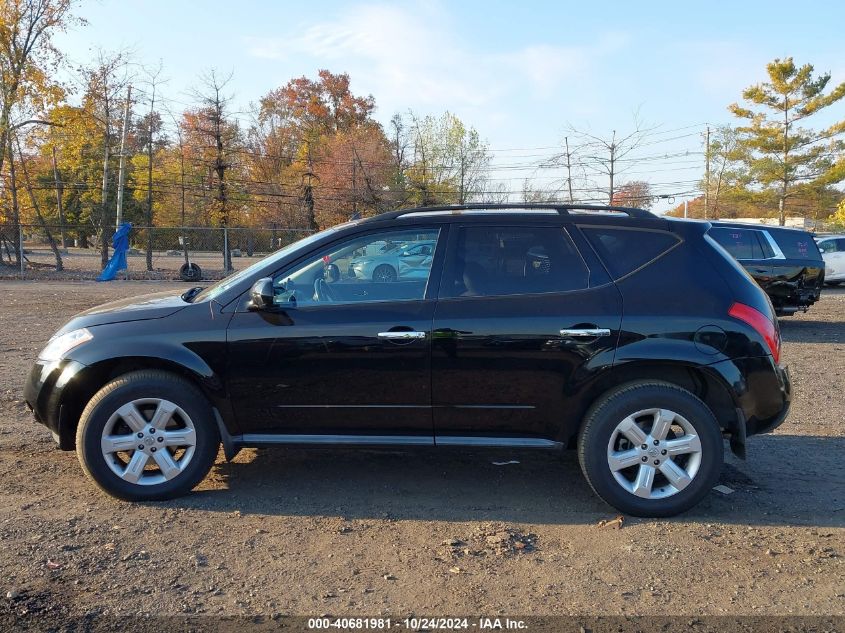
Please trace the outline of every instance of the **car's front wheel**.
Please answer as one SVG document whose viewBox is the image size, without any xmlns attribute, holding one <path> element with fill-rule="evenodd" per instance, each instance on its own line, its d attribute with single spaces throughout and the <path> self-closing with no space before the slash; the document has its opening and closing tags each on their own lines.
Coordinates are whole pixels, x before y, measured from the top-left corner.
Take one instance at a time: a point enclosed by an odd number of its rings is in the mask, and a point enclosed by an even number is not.
<svg viewBox="0 0 845 633">
<path fill-rule="evenodd" d="M 397 280 L 398 276 L 396 270 L 391 266 L 387 264 L 383 264 L 378 266 L 377 266 L 373 272 L 372 279 L 376 282 L 392 282 Z"/>
<path fill-rule="evenodd" d="M 142 370 L 123 375 L 105 385 L 90 401 L 81 415 L 76 437 L 77 453 L 84 470 L 99 487 L 112 496 L 129 501 L 144 501 L 168 499 L 187 493 L 203 479 L 210 469 L 217 454 L 220 440 L 212 409 L 202 393 L 192 384 L 176 375 L 158 370 Z"/>
<path fill-rule="evenodd" d="M 690 392 L 670 383 L 656 382 L 641 382 L 622 386 L 599 399 L 588 413 L 579 436 L 579 459 L 586 478 L 596 493 L 609 504 L 628 514 L 647 517 L 663 517 L 675 515 L 694 507 L 718 481 L 723 461 L 724 446 L 719 425 L 708 406 Z"/>
</svg>

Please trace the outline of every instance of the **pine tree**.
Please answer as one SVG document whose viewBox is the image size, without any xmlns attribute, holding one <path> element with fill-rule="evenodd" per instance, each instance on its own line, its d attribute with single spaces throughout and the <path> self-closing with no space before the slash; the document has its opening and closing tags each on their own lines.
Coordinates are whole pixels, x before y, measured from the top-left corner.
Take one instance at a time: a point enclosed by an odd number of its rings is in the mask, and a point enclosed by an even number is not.
<svg viewBox="0 0 845 633">
<path fill-rule="evenodd" d="M 779 223 L 784 225 L 788 200 L 808 187 L 827 185 L 845 179 L 845 169 L 840 155 L 845 145 L 837 137 L 845 131 L 845 121 L 838 122 L 823 131 L 798 126 L 802 122 L 845 97 L 845 82 L 825 93 L 831 77 L 829 73 L 813 76 L 813 66 L 809 64 L 797 67 L 791 57 L 783 60 L 777 59 L 767 65 L 768 81 L 746 88 L 742 94 L 749 107 L 732 104 L 728 109 L 736 116 L 749 122 L 746 126 L 737 128 L 740 134 L 739 145 L 745 152 L 747 165 L 753 181 L 774 195 L 778 201 Z"/>
</svg>

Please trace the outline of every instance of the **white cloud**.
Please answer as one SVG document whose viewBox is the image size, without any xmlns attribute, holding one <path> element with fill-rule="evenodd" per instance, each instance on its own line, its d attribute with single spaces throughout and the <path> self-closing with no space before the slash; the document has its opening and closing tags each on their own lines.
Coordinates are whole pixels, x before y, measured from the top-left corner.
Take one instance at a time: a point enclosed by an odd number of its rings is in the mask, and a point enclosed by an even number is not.
<svg viewBox="0 0 845 633">
<path fill-rule="evenodd" d="M 475 35 L 470 39 L 438 4 L 425 3 L 401 7 L 385 4 L 354 5 L 336 17 L 307 25 L 299 33 L 271 38 L 248 38 L 246 42 L 250 55 L 260 58 L 301 62 L 303 58 L 336 71 L 348 71 L 352 77 L 356 91 L 373 93 L 384 114 L 410 107 L 424 111 L 452 110 L 462 115 L 470 113 L 501 120 L 498 101 L 509 100 L 508 109 L 526 98 L 547 99 L 566 82 L 582 79 L 589 74 L 596 58 L 612 52 L 625 42 L 619 35 L 600 38 L 591 46 L 562 46 L 545 42 L 515 48 L 506 42 L 497 42 L 492 51 L 481 48 L 485 42 Z"/>
</svg>

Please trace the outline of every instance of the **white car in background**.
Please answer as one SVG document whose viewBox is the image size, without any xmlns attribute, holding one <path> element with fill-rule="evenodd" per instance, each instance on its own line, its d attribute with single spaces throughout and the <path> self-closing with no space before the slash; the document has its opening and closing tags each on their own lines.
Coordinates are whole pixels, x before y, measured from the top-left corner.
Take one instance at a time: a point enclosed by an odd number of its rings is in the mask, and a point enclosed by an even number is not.
<svg viewBox="0 0 845 633">
<path fill-rule="evenodd" d="M 355 257 L 348 265 L 348 274 L 349 278 L 363 279 L 381 282 L 392 282 L 401 279 L 427 279 L 432 263 L 436 242 L 430 240 L 392 244 L 386 244 L 378 253 Z"/>
<path fill-rule="evenodd" d="M 816 241 L 825 263 L 825 283 L 832 285 L 838 285 L 845 280 L 845 235 L 829 235 L 831 236 L 815 237 Z"/>
</svg>

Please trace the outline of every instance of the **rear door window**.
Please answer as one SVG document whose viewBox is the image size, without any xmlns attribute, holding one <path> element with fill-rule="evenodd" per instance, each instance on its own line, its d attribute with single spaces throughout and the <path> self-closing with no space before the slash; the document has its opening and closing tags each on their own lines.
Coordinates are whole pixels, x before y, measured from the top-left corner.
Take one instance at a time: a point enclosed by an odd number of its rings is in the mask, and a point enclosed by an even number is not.
<svg viewBox="0 0 845 633">
<path fill-rule="evenodd" d="M 629 228 L 594 227 L 580 227 L 582 232 L 605 265 L 612 276 L 616 280 L 648 264 L 670 250 L 680 242 L 679 238 L 673 234 L 665 231 L 645 230 Z"/>
<path fill-rule="evenodd" d="M 440 293 L 441 297 L 498 296 L 561 292 L 583 289 L 589 287 L 589 270 L 563 226 L 526 227 L 481 225 L 460 227 L 456 238 L 457 247 L 445 274 Z"/>
</svg>

